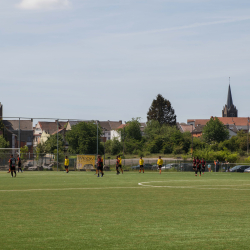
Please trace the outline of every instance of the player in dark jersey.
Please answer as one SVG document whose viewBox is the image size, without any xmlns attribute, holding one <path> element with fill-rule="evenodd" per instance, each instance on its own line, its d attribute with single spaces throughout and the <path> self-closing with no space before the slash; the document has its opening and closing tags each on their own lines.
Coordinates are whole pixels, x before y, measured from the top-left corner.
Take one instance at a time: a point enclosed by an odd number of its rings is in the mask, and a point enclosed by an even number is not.
<svg viewBox="0 0 250 250">
<path fill-rule="evenodd" d="M 97 164 L 98 172 L 98 176 L 96 177 L 100 177 L 99 174 L 99 172 L 101 172 L 101 176 L 102 178 L 104 174 L 103 171 L 103 158 L 102 160 L 101 155 L 98 155 Z"/>
<path fill-rule="evenodd" d="M 11 157 L 9 161 L 10 163 L 11 176 L 13 177 L 13 171 L 15 174 L 15 178 L 16 176 L 16 171 L 15 167 L 16 163 L 16 160 L 13 156 L 12 154 Z"/>
<path fill-rule="evenodd" d="M 201 164 L 202 166 L 202 172 L 204 175 L 205 169 L 205 165 L 206 163 L 204 159 L 202 158 Z"/>
<path fill-rule="evenodd" d="M 200 172 L 200 176 L 201 176 L 201 172 L 200 161 L 198 157 L 196 159 L 196 167 L 195 176 L 197 176 L 197 172 Z"/>
<path fill-rule="evenodd" d="M 119 156 L 117 156 L 116 159 L 116 167 L 117 175 L 120 174 L 119 169 L 120 159 L 119 161 Z"/>
<path fill-rule="evenodd" d="M 21 172 L 23 172 L 21 166 L 21 160 L 19 156 L 20 155 L 17 155 L 18 169 L 18 173 L 20 169 Z"/>
</svg>

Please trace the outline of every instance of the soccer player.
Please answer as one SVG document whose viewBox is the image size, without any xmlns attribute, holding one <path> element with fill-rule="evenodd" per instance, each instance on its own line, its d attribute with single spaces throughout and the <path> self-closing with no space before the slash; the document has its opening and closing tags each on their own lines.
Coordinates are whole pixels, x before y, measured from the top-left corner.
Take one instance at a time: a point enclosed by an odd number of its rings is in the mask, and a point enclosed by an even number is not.
<svg viewBox="0 0 250 250">
<path fill-rule="evenodd" d="M 197 176 L 197 172 L 200 172 L 200 177 L 201 175 L 201 170 L 200 165 L 200 161 L 197 155 L 196 162 L 196 167 L 195 176 Z"/>
<path fill-rule="evenodd" d="M 16 163 L 16 160 L 13 156 L 12 154 L 11 157 L 9 161 L 10 165 L 11 175 L 13 178 L 13 171 L 15 174 L 15 178 L 16 176 L 16 171 L 15 167 Z"/>
<path fill-rule="evenodd" d="M 123 175 L 122 162 L 122 157 L 121 159 L 120 155 L 118 155 L 119 162 L 119 166 L 122 173 Z"/>
<path fill-rule="evenodd" d="M 116 167 L 117 175 L 120 174 L 119 169 L 118 170 L 120 161 L 119 158 L 119 156 L 117 156 L 116 159 Z"/>
<path fill-rule="evenodd" d="M 21 160 L 19 156 L 20 155 L 17 155 L 18 169 L 18 174 L 20 169 L 21 172 L 23 172 L 21 168 Z"/>
<path fill-rule="evenodd" d="M 205 169 L 205 165 L 206 163 L 204 159 L 202 158 L 201 164 L 202 166 L 202 172 L 204 175 Z"/>
<path fill-rule="evenodd" d="M 144 161 L 141 156 L 139 162 L 140 168 L 139 172 L 140 174 L 142 169 L 144 174 Z"/>
<path fill-rule="evenodd" d="M 102 160 L 101 155 L 98 155 L 97 163 L 98 169 L 98 176 L 96 177 L 100 177 L 99 174 L 99 172 L 101 172 L 101 176 L 102 178 L 104 174 L 103 171 L 103 158 Z"/>
<path fill-rule="evenodd" d="M 161 170 L 163 163 L 163 159 L 162 161 L 161 156 L 159 156 L 159 158 L 157 162 L 157 163 L 159 170 L 160 175 L 161 174 Z"/>
<path fill-rule="evenodd" d="M 65 169 L 67 174 L 69 172 L 68 167 L 69 169 L 69 161 L 68 156 L 65 156 Z"/>
</svg>

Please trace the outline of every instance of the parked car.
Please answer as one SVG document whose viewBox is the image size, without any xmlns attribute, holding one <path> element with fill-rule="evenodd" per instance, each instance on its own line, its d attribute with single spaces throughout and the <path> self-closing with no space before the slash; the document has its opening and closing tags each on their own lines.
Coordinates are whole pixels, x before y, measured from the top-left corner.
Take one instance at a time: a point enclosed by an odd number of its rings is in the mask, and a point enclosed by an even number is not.
<svg viewBox="0 0 250 250">
<path fill-rule="evenodd" d="M 246 173 L 250 173 L 250 167 L 246 169 L 243 171 Z"/>
<path fill-rule="evenodd" d="M 243 172 L 247 169 L 250 168 L 250 166 L 248 165 L 239 165 L 237 166 L 236 166 L 230 169 L 230 172 Z"/>
<path fill-rule="evenodd" d="M 181 163 L 180 166 L 180 170 L 183 171 L 193 171 L 193 167 L 192 163 Z"/>
<path fill-rule="evenodd" d="M 150 164 L 144 164 L 144 169 L 147 170 L 152 170 L 153 168 L 154 167 Z M 132 165 L 131 170 L 139 170 L 140 169 L 140 165 L 136 165 L 138 166 L 133 166 Z"/>
<path fill-rule="evenodd" d="M 167 170 L 173 168 L 178 168 L 179 166 L 179 164 L 175 163 L 169 163 L 171 164 L 164 165 L 162 166 L 162 170 Z"/>
</svg>

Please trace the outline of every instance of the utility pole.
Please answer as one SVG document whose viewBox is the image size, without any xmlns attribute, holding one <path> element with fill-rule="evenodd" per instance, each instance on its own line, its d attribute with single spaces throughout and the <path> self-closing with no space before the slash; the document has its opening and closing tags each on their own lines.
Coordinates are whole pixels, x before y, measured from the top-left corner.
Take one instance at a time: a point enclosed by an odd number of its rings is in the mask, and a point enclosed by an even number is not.
<svg viewBox="0 0 250 250">
<path fill-rule="evenodd" d="M 249 153 L 249 116 L 248 118 L 248 124 L 247 137 L 247 156 Z"/>
<path fill-rule="evenodd" d="M 18 138 L 18 148 L 20 148 L 20 116 L 19 118 L 19 125 Z M 19 155 L 19 157 L 20 157 L 20 156 Z"/>
<path fill-rule="evenodd" d="M 57 122 L 57 172 L 58 170 L 58 159 L 59 155 L 58 150 L 58 119 Z"/>
<path fill-rule="evenodd" d="M 193 158 L 193 123 L 192 125 L 192 141 L 191 152 Z"/>
<path fill-rule="evenodd" d="M 98 155 L 98 121 L 96 121 L 97 129 L 97 157 Z"/>
<path fill-rule="evenodd" d="M 123 158 L 124 156 L 124 152 L 125 144 L 124 146 L 125 142 L 125 127 L 124 125 L 123 132 Z M 126 120 L 125 123 L 126 125 Z"/>
</svg>

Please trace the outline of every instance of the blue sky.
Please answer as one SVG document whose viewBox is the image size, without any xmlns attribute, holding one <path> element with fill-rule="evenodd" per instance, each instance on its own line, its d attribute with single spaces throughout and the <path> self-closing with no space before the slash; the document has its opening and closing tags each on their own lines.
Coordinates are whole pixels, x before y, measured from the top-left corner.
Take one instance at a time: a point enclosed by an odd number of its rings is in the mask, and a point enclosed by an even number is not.
<svg viewBox="0 0 250 250">
<path fill-rule="evenodd" d="M 146 116 L 153 99 L 160 93 L 171 102 L 177 116 L 177 122 L 185 122 L 190 118 L 208 118 L 212 116 L 221 116 L 221 111 L 226 102 L 228 87 L 228 78 L 231 77 L 231 85 L 233 100 L 239 112 L 239 116 L 245 117 L 250 116 L 249 110 L 250 76 L 250 32 L 250 1 L 210 0 L 173 0 L 143 0 L 108 0 L 104 1 L 86 0 L 0 0 L 0 101 L 4 106 L 4 116 L 47 117 L 78 119 L 119 120 L 127 121 L 134 117 L 141 117 L 141 121 L 146 121 Z"/>
</svg>

